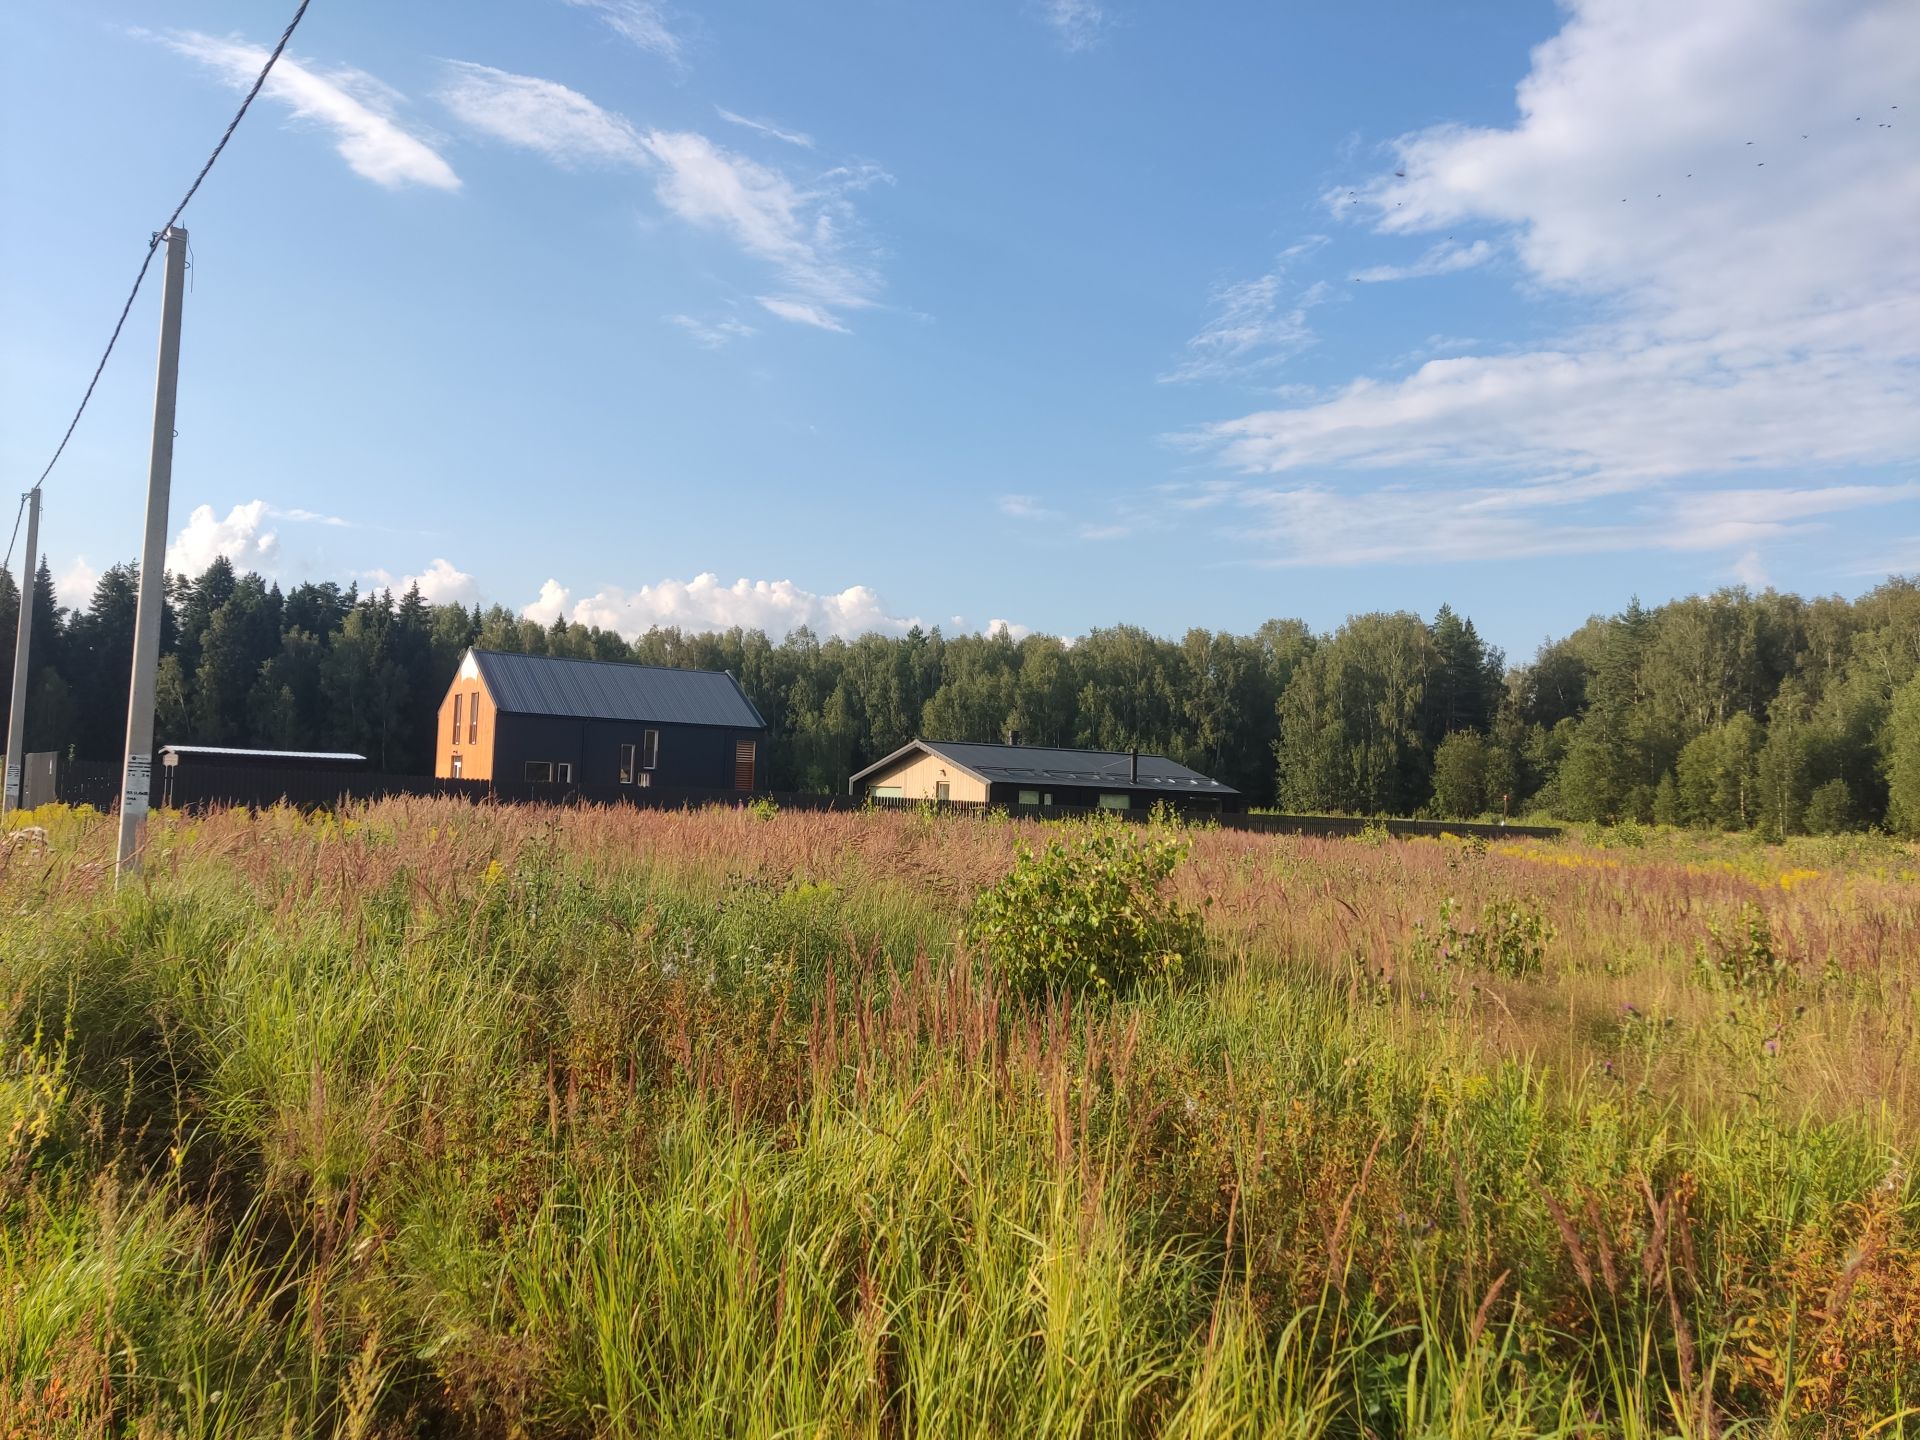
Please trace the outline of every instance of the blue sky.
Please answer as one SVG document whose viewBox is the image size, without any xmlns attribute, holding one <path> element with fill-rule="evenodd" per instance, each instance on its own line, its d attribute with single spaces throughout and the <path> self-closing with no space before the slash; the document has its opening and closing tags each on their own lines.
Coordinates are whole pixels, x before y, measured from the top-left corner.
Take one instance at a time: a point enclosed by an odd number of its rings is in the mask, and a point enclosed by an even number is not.
<svg viewBox="0 0 1920 1440">
<path fill-rule="evenodd" d="M 1166 632 L 1453 602 L 1518 657 L 1597 611 L 1736 582 L 1851 594 L 1920 560 L 1920 6 L 1747 0 L 1293 6 L 1074 0 L 699 6 L 628 0 L 316 0 L 285 61 L 194 205 L 172 526 L 181 569 L 223 553 L 282 579 L 422 580 L 425 593 L 638 630 L 653 622 L 841 630 L 1011 625 L 1066 634 L 1125 620 Z M 151 233 L 185 187 L 292 8 L 263 0 L 28 0 L 5 21 L 0 116 L 9 222 L 0 243 L 0 461 L 24 490 L 58 440 Z M 138 547 L 159 286 L 151 285 L 47 494 L 42 540 L 67 601 Z"/>
</svg>

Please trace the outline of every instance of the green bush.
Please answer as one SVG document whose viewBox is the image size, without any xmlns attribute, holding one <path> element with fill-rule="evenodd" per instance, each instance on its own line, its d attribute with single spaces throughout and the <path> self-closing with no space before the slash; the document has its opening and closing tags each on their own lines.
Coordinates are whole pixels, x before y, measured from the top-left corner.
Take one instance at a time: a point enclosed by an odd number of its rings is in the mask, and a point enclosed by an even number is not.
<svg viewBox="0 0 1920 1440">
<path fill-rule="evenodd" d="M 1131 834 L 1116 822 L 1096 822 L 1068 841 L 1055 841 L 1039 852 L 1020 846 L 1011 873 L 975 900 L 964 926 L 964 939 L 982 951 L 999 976 L 1026 994 L 1063 989 L 1122 995 L 1144 978 L 1176 976 L 1204 945 L 1204 927 L 1200 914 L 1165 892 L 1164 885 L 1191 848 L 1186 836 L 1157 827 Z"/>
<path fill-rule="evenodd" d="M 1460 903 L 1452 897 L 1443 900 L 1439 920 L 1431 931 L 1416 921 L 1413 954 L 1416 963 L 1465 966 L 1513 978 L 1539 974 L 1543 970 L 1545 951 L 1557 933 L 1536 899 L 1501 896 L 1487 901 L 1477 923 L 1462 924 Z"/>
</svg>

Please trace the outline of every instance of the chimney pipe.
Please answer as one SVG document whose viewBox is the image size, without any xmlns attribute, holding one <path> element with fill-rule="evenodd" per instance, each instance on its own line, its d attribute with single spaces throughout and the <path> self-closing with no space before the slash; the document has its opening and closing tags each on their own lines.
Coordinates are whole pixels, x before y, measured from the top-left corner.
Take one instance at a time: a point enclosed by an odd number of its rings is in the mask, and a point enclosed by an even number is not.
<svg viewBox="0 0 1920 1440">
<path fill-rule="evenodd" d="M 1130 777 L 1130 783 L 1137 784 L 1139 779 L 1139 759 L 1140 753 L 1136 745 L 1131 752 Z"/>
</svg>

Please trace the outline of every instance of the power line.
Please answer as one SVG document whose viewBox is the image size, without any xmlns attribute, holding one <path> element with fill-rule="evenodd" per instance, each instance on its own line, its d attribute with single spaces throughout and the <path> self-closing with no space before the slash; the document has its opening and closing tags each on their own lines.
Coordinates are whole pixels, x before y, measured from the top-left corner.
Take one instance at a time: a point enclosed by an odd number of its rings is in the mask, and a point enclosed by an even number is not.
<svg viewBox="0 0 1920 1440">
<path fill-rule="evenodd" d="M 268 75 L 284 51 L 312 0 L 300 0 L 298 7 L 235 114 L 185 194 L 161 229 L 153 234 L 134 283 L 74 416 L 47 466 L 35 484 L 38 489 L 57 463 L 87 406 L 115 346 L 163 236 L 176 222 L 206 178 L 260 91 Z"/>
<path fill-rule="evenodd" d="M 0 569 L 10 569 L 12 552 L 18 537 L 21 520 L 24 514 L 28 499 L 28 495 L 22 494 L 16 513 L 16 518 L 12 534 L 9 541 L 4 562 L 0 562 Z"/>
</svg>

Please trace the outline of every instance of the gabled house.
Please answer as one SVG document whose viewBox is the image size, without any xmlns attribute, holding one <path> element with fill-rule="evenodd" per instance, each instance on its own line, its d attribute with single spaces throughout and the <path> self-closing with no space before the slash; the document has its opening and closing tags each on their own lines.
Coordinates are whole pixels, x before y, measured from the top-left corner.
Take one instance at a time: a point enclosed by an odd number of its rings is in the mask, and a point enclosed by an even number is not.
<svg viewBox="0 0 1920 1440">
<path fill-rule="evenodd" d="M 1184 810 L 1237 811 L 1244 807 L 1238 791 L 1163 756 L 1134 752 L 1109 752 L 1048 747 L 914 740 L 850 778 L 850 794 L 883 799 L 894 798 L 1008 805 L 1033 805 L 1115 809 L 1148 808 L 1160 800 Z"/>
<path fill-rule="evenodd" d="M 464 655 L 439 711 L 436 775 L 446 778 L 584 785 L 751 791 L 762 787 L 766 722 L 730 674 L 472 649 Z"/>
</svg>

